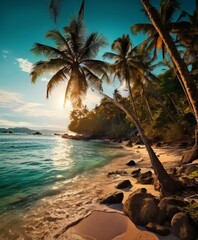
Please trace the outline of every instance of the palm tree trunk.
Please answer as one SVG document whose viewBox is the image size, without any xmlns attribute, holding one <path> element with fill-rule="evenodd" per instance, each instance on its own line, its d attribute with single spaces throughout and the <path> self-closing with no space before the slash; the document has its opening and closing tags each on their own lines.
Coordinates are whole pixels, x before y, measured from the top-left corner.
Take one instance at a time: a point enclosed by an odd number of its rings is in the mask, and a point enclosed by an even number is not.
<svg viewBox="0 0 198 240">
<path fill-rule="evenodd" d="M 189 72 L 185 63 L 181 57 L 172 39 L 167 30 L 162 24 L 161 20 L 155 8 L 150 4 L 149 0 L 141 0 L 142 3 L 150 19 L 156 30 L 159 34 L 165 45 L 171 57 L 173 62 L 177 69 L 181 79 L 181 81 L 187 95 L 187 99 L 190 101 L 192 108 L 197 124 L 197 130 L 198 128 L 198 92 L 196 84 L 194 80 L 190 76 Z M 197 136 L 195 133 L 195 144 L 193 148 L 189 151 L 184 152 L 182 157 L 183 161 L 185 158 L 185 163 L 190 162 L 198 158 L 198 144 L 196 141 Z"/>
<path fill-rule="evenodd" d="M 149 2 L 149 0 L 141 0 L 142 4 L 143 4 L 146 11 L 147 12 L 150 19 L 163 41 L 179 73 L 184 87 L 191 103 L 193 110 L 194 115 L 197 122 L 198 124 L 198 93 L 197 88 L 195 82 L 191 79 L 186 65 L 183 60 L 180 56 L 178 51 L 171 37 L 165 27 L 162 25 L 161 20 L 156 10 Z"/>
<path fill-rule="evenodd" d="M 173 194 L 178 190 L 180 189 L 180 185 L 175 180 L 171 178 L 164 168 L 160 161 L 156 155 L 143 131 L 139 122 L 135 116 L 134 117 L 134 113 L 131 114 L 124 106 L 117 101 L 102 93 L 101 93 L 108 101 L 114 104 L 124 112 L 125 112 L 131 121 L 133 121 L 137 129 L 149 155 L 154 172 L 158 179 L 160 183 L 162 190 L 163 194 Z"/>
</svg>

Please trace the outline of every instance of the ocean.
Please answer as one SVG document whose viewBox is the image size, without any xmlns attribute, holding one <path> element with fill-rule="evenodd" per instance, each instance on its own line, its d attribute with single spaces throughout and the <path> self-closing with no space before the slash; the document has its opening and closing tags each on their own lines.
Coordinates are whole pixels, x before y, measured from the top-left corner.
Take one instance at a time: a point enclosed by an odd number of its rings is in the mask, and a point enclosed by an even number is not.
<svg viewBox="0 0 198 240">
<path fill-rule="evenodd" d="M 35 236 L 39 235 L 38 228 L 36 233 L 36 225 L 31 222 L 35 221 L 43 220 L 46 213 L 46 200 L 48 205 L 52 202 L 54 204 L 49 211 L 56 210 L 58 205 L 62 210 L 61 204 L 70 203 L 67 201 L 75 201 L 75 194 L 83 199 L 85 187 L 89 188 L 86 178 L 91 176 L 96 170 L 111 161 L 113 158 L 124 155 L 124 150 L 115 145 L 111 145 L 100 141 L 84 141 L 64 139 L 59 136 L 31 135 L 25 134 L 0 134 L 0 227 L 0 239 L 25 239 L 26 231 L 30 232 L 30 221 Z M 71 206 L 67 205 L 66 211 L 69 212 L 68 208 Z M 93 191 L 92 186 L 89 192 Z M 37 237 L 33 238 L 29 239 L 37 239 Z M 50 240 L 50 237 L 45 238 Z"/>
</svg>

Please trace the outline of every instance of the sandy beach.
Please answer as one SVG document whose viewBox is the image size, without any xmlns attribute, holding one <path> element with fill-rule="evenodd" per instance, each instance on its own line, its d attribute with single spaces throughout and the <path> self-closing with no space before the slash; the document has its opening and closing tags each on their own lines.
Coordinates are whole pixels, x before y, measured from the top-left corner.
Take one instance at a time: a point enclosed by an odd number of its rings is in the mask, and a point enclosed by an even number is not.
<svg viewBox="0 0 198 240">
<path fill-rule="evenodd" d="M 162 239 L 173 240 L 178 238 L 171 234 L 169 236 L 163 237 L 145 230 L 145 228 L 136 226 L 131 222 L 129 218 L 122 214 L 122 204 L 115 204 L 108 206 L 97 204 L 98 200 L 103 197 L 116 191 L 115 187 L 121 180 L 129 179 L 132 184 L 132 188 L 128 190 L 124 190 L 124 196 L 123 203 L 132 192 L 140 188 L 145 187 L 153 196 L 159 197 L 159 192 L 155 191 L 153 185 L 144 185 L 136 183 L 136 179 L 130 177 L 130 172 L 135 169 L 140 168 L 143 172 L 145 171 L 152 170 L 148 156 L 144 146 L 139 146 L 139 145 L 132 148 L 126 148 L 126 155 L 127 156 L 115 159 L 110 163 L 99 170 L 91 180 L 96 183 L 96 190 L 98 193 L 96 204 L 94 209 L 85 217 L 75 224 L 71 224 L 71 227 L 66 227 L 61 232 L 56 235 L 57 239 L 76 239 L 108 240 L 112 239 L 116 240 L 141 239 Z M 153 148 L 167 170 L 180 165 L 181 153 L 184 150 L 173 147 L 164 147 L 160 148 Z M 111 177 L 107 177 L 108 172 L 117 171 L 126 171 L 128 174 L 124 176 L 116 175 L 112 175 Z M 135 160 L 137 164 L 133 167 L 129 167 L 125 164 L 131 159 Z"/>
<path fill-rule="evenodd" d="M 167 237 L 163 237 L 153 233 L 149 232 L 144 228 L 134 225 L 129 218 L 124 215 L 122 209 L 122 204 L 114 204 L 109 206 L 99 203 L 101 199 L 110 194 L 118 191 L 115 186 L 121 181 L 127 179 L 131 181 L 132 188 L 122 190 L 124 194 L 123 204 L 130 194 L 134 191 L 140 188 L 145 187 L 147 191 L 157 197 L 159 196 L 159 192 L 155 191 L 153 185 L 147 185 L 137 184 L 137 180 L 131 177 L 131 172 L 136 169 L 141 168 L 142 173 L 152 169 L 149 158 L 143 145 L 136 145 L 131 148 L 123 147 L 125 144 L 115 145 L 120 147 L 122 155 L 118 152 L 121 157 L 116 158 L 104 166 L 90 171 L 83 175 L 77 177 L 67 183 L 60 193 L 53 196 L 46 196 L 22 212 L 20 216 L 12 214 L 12 220 L 9 219 L 9 228 L 7 227 L 8 219 L 4 218 L 3 223 L 5 227 L 1 234 L 4 240 L 21 239 L 44 239 L 48 240 L 55 239 L 68 239 L 76 240 L 80 239 L 105 240 L 152 239 L 178 239 L 171 234 Z M 167 170 L 180 165 L 181 154 L 183 150 L 175 147 L 169 147 L 153 148 Z M 126 175 L 113 174 L 108 177 L 108 173 L 115 171 L 126 171 Z M 126 165 L 130 160 L 134 160 L 137 165 L 130 167 Z"/>
</svg>

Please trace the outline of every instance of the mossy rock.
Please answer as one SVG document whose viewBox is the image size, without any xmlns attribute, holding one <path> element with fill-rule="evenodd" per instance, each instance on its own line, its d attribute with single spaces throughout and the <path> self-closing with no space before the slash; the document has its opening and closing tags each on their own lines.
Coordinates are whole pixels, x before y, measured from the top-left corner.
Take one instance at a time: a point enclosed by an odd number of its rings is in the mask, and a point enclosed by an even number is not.
<svg viewBox="0 0 198 240">
<path fill-rule="evenodd" d="M 198 203 L 194 202 L 185 208 L 185 212 L 188 214 L 195 224 L 198 224 Z"/>
<path fill-rule="evenodd" d="M 198 178 L 198 170 L 197 170 L 193 171 L 193 172 L 189 174 L 189 178 L 194 179 L 194 178 Z"/>
</svg>

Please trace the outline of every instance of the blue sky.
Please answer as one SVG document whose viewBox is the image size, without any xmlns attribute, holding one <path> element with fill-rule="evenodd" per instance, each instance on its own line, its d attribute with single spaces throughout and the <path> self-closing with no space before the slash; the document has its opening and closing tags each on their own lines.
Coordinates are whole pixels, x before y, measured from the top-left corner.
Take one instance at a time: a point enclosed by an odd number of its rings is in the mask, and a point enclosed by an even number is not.
<svg viewBox="0 0 198 240">
<path fill-rule="evenodd" d="M 30 50 L 35 42 L 46 44 L 53 44 L 44 37 L 48 30 L 57 29 L 62 30 L 62 27 L 68 24 L 70 20 L 78 10 L 81 4 L 81 0 L 63 0 L 62 11 L 56 24 L 50 17 L 48 10 L 49 0 L 1 0 L 0 19 L 1 27 L 0 50 L 0 127 L 29 127 L 35 129 L 40 129 L 45 128 L 59 130 L 66 130 L 69 120 L 70 106 L 63 107 L 63 99 L 65 87 L 64 84 L 57 88 L 48 100 L 45 97 L 47 81 L 49 77 L 48 75 L 42 76 L 34 86 L 29 75 L 33 63 L 41 60 L 41 57 L 33 55 Z M 130 26 L 137 23 L 149 22 L 141 11 L 142 6 L 140 0 L 85 0 L 85 12 L 84 19 L 87 30 L 89 33 L 97 31 L 105 36 L 109 44 L 106 48 L 100 51 L 99 58 L 106 51 L 110 50 L 110 44 L 117 38 L 126 33 L 130 34 L 133 44 L 136 45 L 143 40 L 143 35 L 133 37 L 130 33 Z M 100 97 L 96 95 L 92 92 L 88 92 L 86 102 L 90 108 L 94 106 L 100 101 Z M 182 8 L 190 12 L 195 7 L 195 0 L 180 0 Z M 115 84 L 105 88 L 105 92 L 109 94 L 114 90 Z M 160 1 L 153 0 L 152 2 L 156 7 Z"/>
</svg>

